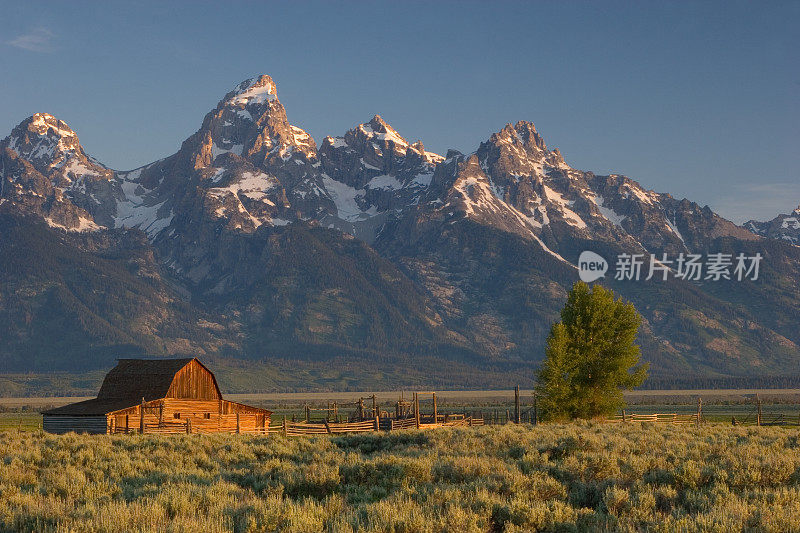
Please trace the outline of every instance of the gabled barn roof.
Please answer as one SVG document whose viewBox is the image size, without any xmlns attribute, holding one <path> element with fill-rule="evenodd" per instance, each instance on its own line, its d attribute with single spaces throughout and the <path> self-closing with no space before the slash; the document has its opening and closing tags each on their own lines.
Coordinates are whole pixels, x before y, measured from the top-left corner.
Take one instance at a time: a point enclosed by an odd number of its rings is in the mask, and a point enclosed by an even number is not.
<svg viewBox="0 0 800 533">
<path fill-rule="evenodd" d="M 42 412 L 45 415 L 60 415 L 83 416 L 103 416 L 111 412 L 134 406 L 141 402 L 141 398 L 137 401 L 130 399 L 102 399 L 97 398 L 70 404 Z"/>
<path fill-rule="evenodd" d="M 96 416 L 140 404 L 143 398 L 147 401 L 166 397 L 177 373 L 195 359 L 191 358 L 180 358 L 178 359 L 119 359 L 117 365 L 106 376 L 98 394 L 97 398 L 64 406 L 46 411 L 42 414 L 55 415 Z M 210 370 L 214 386 L 219 394 L 219 388 L 213 375 Z M 203 369 L 208 370 L 201 362 L 196 361 Z"/>
<path fill-rule="evenodd" d="M 165 397 L 177 372 L 192 361 L 192 357 L 179 359 L 119 359 L 117 365 L 106 376 L 96 399 L 110 399 L 115 398 L 133 399 L 140 403 L 142 398 L 149 400 Z"/>
</svg>

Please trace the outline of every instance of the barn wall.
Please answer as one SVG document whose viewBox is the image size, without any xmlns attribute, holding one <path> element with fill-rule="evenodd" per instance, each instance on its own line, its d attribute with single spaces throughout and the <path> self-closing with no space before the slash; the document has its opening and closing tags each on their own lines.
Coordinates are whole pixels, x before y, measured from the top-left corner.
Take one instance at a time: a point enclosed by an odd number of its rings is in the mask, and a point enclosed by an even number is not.
<svg viewBox="0 0 800 533">
<path fill-rule="evenodd" d="M 46 415 L 43 415 L 43 430 L 46 432 L 60 434 L 71 432 L 81 433 L 104 434 L 107 432 L 107 420 L 105 416 L 66 416 Z"/>
<path fill-rule="evenodd" d="M 170 398 L 195 399 L 220 399 L 221 397 L 212 373 L 205 368 L 197 360 L 193 360 L 177 372 L 166 396 Z"/>
<path fill-rule="evenodd" d="M 271 412 L 224 400 L 194 400 L 170 398 L 163 399 L 146 402 L 144 410 L 145 432 L 151 431 L 160 426 L 186 427 L 188 419 L 191 433 L 235 432 L 237 427 L 237 412 L 239 431 L 246 432 L 261 429 L 269 426 Z M 108 424 L 114 433 L 131 432 L 138 432 L 140 427 L 140 407 L 139 405 L 112 413 L 108 417 Z"/>
</svg>

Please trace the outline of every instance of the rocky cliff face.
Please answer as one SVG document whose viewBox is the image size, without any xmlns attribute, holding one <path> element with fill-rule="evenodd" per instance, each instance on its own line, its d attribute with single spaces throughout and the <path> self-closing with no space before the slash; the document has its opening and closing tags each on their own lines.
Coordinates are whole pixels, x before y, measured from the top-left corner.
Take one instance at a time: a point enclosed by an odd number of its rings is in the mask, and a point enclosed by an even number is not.
<svg viewBox="0 0 800 533">
<path fill-rule="evenodd" d="M 139 234 L 142 257 L 149 257 L 159 291 L 147 294 L 161 319 L 113 322 L 123 312 L 94 303 L 87 312 L 114 325 L 113 342 L 150 352 L 154 346 L 182 346 L 206 353 L 253 357 L 348 354 L 390 354 L 410 365 L 422 352 L 479 366 L 527 368 L 541 358 L 545 336 L 575 278 L 579 252 L 662 254 L 763 251 L 766 256 L 761 284 L 716 284 L 682 281 L 641 285 L 605 281 L 636 304 L 646 318 L 640 338 L 655 373 L 774 373 L 799 353 L 800 335 L 785 313 L 800 311 L 800 300 L 796 214 L 739 227 L 694 202 L 647 190 L 630 178 L 614 174 L 603 176 L 570 167 L 558 149 L 550 149 L 531 122 L 508 124 L 467 155 L 451 150 L 445 157 L 427 151 L 421 141 L 409 142 L 378 115 L 338 137 L 325 137 L 319 148 L 307 132 L 291 124 L 269 75 L 244 81 L 223 97 L 175 154 L 132 171 L 113 171 L 86 155 L 75 134 L 64 122 L 42 113 L 25 120 L 0 142 L 0 210 L 22 226 L 33 220 L 45 221 L 63 245 L 80 253 L 79 271 L 101 256 L 111 270 L 122 267 L 119 243 Z M 79 347 L 98 345 L 98 337 L 85 333 Z M 165 329 L 171 321 L 181 325 L 177 337 Z"/>
</svg>

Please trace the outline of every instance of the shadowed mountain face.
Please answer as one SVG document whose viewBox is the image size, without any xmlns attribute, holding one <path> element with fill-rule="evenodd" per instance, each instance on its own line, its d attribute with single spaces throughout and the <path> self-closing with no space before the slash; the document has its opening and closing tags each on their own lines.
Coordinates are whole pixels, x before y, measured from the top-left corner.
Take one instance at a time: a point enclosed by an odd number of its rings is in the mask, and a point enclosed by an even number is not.
<svg viewBox="0 0 800 533">
<path fill-rule="evenodd" d="M 611 270 L 603 282 L 636 305 L 646 319 L 639 338 L 653 375 L 665 377 L 799 374 L 800 249 L 791 214 L 741 227 L 690 201 L 643 189 L 635 180 L 619 175 L 600 176 L 570 167 L 558 149 L 550 149 L 529 121 L 506 125 L 469 155 L 453 151 L 443 156 L 426 151 L 421 141 L 409 142 L 378 115 L 339 136 L 326 136 L 319 147 L 305 131 L 291 124 L 269 75 L 244 81 L 226 94 L 175 154 L 132 171 L 113 171 L 86 155 L 74 131 L 53 116 L 36 113 L 0 142 L 0 222 L 3 226 L 0 313 L 4 314 L 0 367 L 5 370 L 82 369 L 107 365 L 111 357 L 138 353 L 203 355 L 247 361 L 302 360 L 315 364 L 338 357 L 353 362 L 354 373 L 366 372 L 363 362 L 377 358 L 399 368 L 417 369 L 424 359 L 432 383 L 447 379 L 447 362 L 480 370 L 530 371 L 542 357 L 545 338 L 577 276 L 578 255 L 586 249 L 599 253 L 613 265 L 618 254 L 643 254 L 647 271 L 652 253 L 662 262 L 683 254 L 743 253 L 763 256 L 758 280 L 615 280 Z"/>
<path fill-rule="evenodd" d="M 800 204 L 792 213 L 779 215 L 770 221 L 762 222 L 752 220 L 745 223 L 744 227 L 756 234 L 769 238 L 781 240 L 795 245 L 800 247 Z"/>
</svg>

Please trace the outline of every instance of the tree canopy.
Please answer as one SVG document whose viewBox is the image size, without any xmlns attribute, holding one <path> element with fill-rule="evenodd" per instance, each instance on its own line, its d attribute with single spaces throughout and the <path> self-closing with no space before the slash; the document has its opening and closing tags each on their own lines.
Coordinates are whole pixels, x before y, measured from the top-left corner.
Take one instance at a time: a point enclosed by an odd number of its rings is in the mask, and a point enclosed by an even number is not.
<svg viewBox="0 0 800 533">
<path fill-rule="evenodd" d="M 635 340 L 642 319 L 632 304 L 615 298 L 613 291 L 596 284 L 591 288 L 583 282 L 577 282 L 570 291 L 566 304 L 561 313 L 561 321 L 553 325 L 547 342 L 546 357 L 538 373 L 536 389 L 544 419 L 552 420 L 596 417 L 612 415 L 624 405 L 622 390 L 631 389 L 642 384 L 647 374 L 648 363 L 639 364 L 640 350 Z"/>
</svg>

